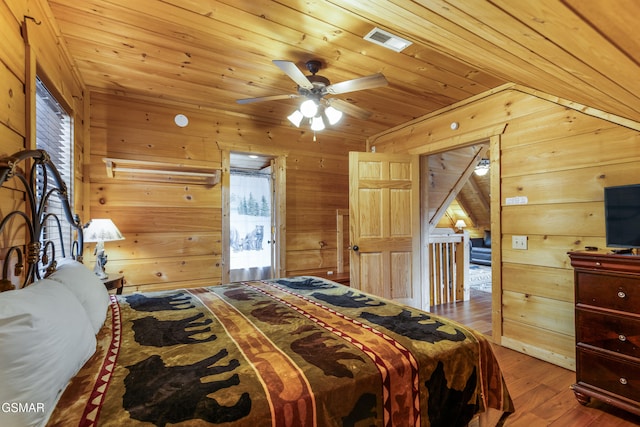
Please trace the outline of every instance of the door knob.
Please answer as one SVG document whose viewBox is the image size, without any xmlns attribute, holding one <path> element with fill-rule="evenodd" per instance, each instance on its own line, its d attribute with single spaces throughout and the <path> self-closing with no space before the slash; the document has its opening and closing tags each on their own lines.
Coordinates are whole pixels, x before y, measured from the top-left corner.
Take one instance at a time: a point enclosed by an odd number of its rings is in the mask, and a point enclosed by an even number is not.
<svg viewBox="0 0 640 427">
<path fill-rule="evenodd" d="M 359 249 L 360 248 L 356 245 L 353 245 L 352 248 L 352 250 L 357 252 Z"/>
</svg>

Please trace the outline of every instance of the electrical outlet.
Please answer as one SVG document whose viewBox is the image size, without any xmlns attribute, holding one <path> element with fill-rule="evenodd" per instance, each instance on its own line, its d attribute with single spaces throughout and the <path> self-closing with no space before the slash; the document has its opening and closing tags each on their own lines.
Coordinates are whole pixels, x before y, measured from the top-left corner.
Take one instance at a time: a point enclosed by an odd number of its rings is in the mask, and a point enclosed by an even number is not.
<svg viewBox="0 0 640 427">
<path fill-rule="evenodd" d="M 514 249 L 523 250 L 527 250 L 527 236 L 518 236 L 514 235 L 513 237 L 512 235 L 512 248 Z"/>
</svg>

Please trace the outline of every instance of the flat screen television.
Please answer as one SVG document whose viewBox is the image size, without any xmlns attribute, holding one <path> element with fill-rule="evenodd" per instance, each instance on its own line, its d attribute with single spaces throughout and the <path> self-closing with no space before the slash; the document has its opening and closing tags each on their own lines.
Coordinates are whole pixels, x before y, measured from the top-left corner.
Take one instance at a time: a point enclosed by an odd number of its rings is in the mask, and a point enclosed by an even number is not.
<svg viewBox="0 0 640 427">
<path fill-rule="evenodd" d="M 606 231 L 606 241 L 607 247 L 614 248 L 640 248 L 640 184 L 629 185 L 609 187 L 604 188 L 605 225 Z"/>
</svg>

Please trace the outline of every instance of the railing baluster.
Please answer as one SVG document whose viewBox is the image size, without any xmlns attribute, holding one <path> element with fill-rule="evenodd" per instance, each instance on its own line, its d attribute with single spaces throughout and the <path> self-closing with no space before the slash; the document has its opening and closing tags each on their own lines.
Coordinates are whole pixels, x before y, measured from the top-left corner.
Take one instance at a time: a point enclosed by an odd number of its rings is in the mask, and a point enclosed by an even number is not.
<svg viewBox="0 0 640 427">
<path fill-rule="evenodd" d="M 469 295 L 465 293 L 465 277 L 467 273 L 468 263 L 466 259 L 468 251 L 468 233 L 460 234 L 451 232 L 446 234 L 439 234 L 435 233 L 430 236 L 429 243 L 429 262 L 430 282 L 429 287 L 430 305 L 435 305 L 464 300 Z"/>
</svg>

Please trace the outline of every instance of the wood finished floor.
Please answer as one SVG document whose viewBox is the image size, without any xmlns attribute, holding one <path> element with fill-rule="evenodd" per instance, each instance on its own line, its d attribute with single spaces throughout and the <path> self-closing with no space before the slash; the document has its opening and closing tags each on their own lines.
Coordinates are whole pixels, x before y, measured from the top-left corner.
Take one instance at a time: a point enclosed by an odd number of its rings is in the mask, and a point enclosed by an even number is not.
<svg viewBox="0 0 640 427">
<path fill-rule="evenodd" d="M 538 427 L 542 426 L 565 427 L 627 427 L 640 425 L 640 417 L 631 414 L 599 401 L 593 400 L 586 407 L 578 403 L 570 387 L 575 381 L 575 373 L 571 371 L 495 344 L 494 351 L 499 362 L 508 388 L 517 411 L 507 419 L 504 426 L 511 427 Z M 491 293 L 477 292 L 472 290 L 471 301 L 455 303 L 432 307 L 431 312 L 448 317 L 490 336 L 491 332 Z M 489 420 L 495 422 L 495 416 Z"/>
</svg>

